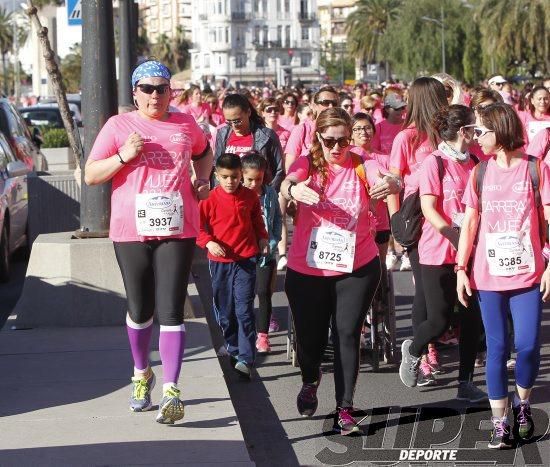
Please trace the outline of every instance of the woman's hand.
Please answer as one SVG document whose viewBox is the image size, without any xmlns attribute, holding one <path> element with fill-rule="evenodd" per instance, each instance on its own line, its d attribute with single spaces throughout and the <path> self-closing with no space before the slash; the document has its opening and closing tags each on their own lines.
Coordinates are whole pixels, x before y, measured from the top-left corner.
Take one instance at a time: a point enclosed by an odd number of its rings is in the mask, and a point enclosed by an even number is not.
<svg viewBox="0 0 550 467">
<path fill-rule="evenodd" d="M 459 270 L 457 273 L 457 293 L 458 299 L 463 306 L 467 308 L 468 306 L 468 299 L 472 296 L 472 292 L 469 279 L 465 271 Z M 542 282 L 541 287 L 542 289 Z"/>
<path fill-rule="evenodd" d="M 289 187 L 292 196 L 296 201 L 301 202 L 308 205 L 312 205 L 317 204 L 320 200 L 319 194 L 308 186 L 311 181 L 311 176 L 306 180 L 298 183 L 294 185 L 290 185 Z"/>
<path fill-rule="evenodd" d="M 401 190 L 401 182 L 399 178 L 391 175 L 384 175 L 378 169 L 378 180 L 376 184 L 370 188 L 369 193 L 370 197 L 377 200 L 386 198 L 389 195 L 397 193 Z"/>
<path fill-rule="evenodd" d="M 124 145 L 119 149 L 119 153 L 123 160 L 127 163 L 137 157 L 142 150 L 144 145 L 144 139 L 137 132 L 132 132 L 128 137 Z"/>
<path fill-rule="evenodd" d="M 198 200 L 204 200 L 208 198 L 209 197 L 210 189 L 210 184 L 209 180 L 203 179 L 194 179 L 193 182 L 193 187 Z"/>
<path fill-rule="evenodd" d="M 543 294 L 542 299 L 545 303 L 546 302 L 550 296 L 550 271 L 547 267 L 544 272 L 541 278 L 540 290 Z"/>
</svg>

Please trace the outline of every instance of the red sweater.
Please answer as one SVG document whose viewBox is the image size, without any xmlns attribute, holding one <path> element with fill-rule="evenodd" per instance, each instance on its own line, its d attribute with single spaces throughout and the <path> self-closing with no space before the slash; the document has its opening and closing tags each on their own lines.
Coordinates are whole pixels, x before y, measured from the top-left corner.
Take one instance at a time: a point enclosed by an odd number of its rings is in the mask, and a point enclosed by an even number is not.
<svg viewBox="0 0 550 467">
<path fill-rule="evenodd" d="M 200 228 L 196 243 L 204 249 L 209 241 L 215 241 L 226 250 L 226 257 L 216 257 L 208 253 L 208 259 L 219 262 L 234 262 L 253 257 L 259 253 L 259 239 L 269 239 L 263 220 L 258 194 L 244 187 L 240 186 L 235 193 L 227 193 L 218 185 L 210 194 L 209 199 L 199 202 L 200 216 Z"/>
</svg>

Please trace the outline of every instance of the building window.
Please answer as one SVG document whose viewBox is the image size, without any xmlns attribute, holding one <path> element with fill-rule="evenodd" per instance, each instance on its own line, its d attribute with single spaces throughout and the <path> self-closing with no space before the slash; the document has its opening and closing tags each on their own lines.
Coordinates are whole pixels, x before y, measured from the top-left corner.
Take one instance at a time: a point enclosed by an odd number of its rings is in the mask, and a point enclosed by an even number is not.
<svg viewBox="0 0 550 467">
<path fill-rule="evenodd" d="M 254 13 L 258 13 L 259 9 L 259 4 L 260 0 L 252 0 L 253 5 L 253 9 Z"/>
<path fill-rule="evenodd" d="M 193 63 L 193 67 L 196 69 L 200 67 L 200 54 L 195 54 L 194 57 Z"/>
<path fill-rule="evenodd" d="M 284 3 L 283 12 L 290 12 L 290 0 L 284 0 Z"/>
<path fill-rule="evenodd" d="M 312 58 L 312 54 L 309 52 L 303 52 L 305 53 L 301 53 L 300 62 L 301 60 L 301 66 L 304 67 L 309 67 L 311 66 Z"/>
<path fill-rule="evenodd" d="M 277 42 L 278 44 L 282 44 L 282 33 L 283 29 L 282 25 L 278 25 L 277 28 Z"/>
<path fill-rule="evenodd" d="M 150 21 L 150 28 L 152 32 L 156 32 L 158 29 L 158 19 L 156 18 L 152 18 Z"/>
<path fill-rule="evenodd" d="M 227 26 L 225 29 L 225 43 L 229 43 L 229 29 Z"/>
<path fill-rule="evenodd" d="M 157 5 L 157 1 L 155 0 L 149 0 L 149 6 L 155 6 Z"/>
<path fill-rule="evenodd" d="M 246 66 L 247 59 L 247 55 L 242 53 L 237 53 L 235 59 L 236 68 L 245 68 Z"/>
<path fill-rule="evenodd" d="M 218 55 L 218 65 L 222 65 L 222 57 L 221 55 L 222 54 Z"/>
<path fill-rule="evenodd" d="M 180 2 L 178 10 L 179 12 L 179 16 L 186 16 L 186 11 L 185 4 L 181 3 Z"/>
<path fill-rule="evenodd" d="M 162 15 L 165 17 L 169 17 L 171 14 L 171 5 L 166 4 L 162 6 Z"/>
<path fill-rule="evenodd" d="M 267 46 L 269 40 L 268 27 L 266 24 L 264 27 L 263 25 L 263 42 L 264 46 Z"/>
<path fill-rule="evenodd" d="M 256 67 L 259 68 L 263 68 L 267 66 L 267 59 L 266 55 L 262 53 L 258 53 L 256 56 Z"/>
<path fill-rule="evenodd" d="M 253 42 L 257 44 L 261 43 L 260 42 L 260 26 L 258 25 L 257 24 L 254 28 L 254 33 Z"/>
<path fill-rule="evenodd" d="M 222 14 L 223 8 L 223 3 L 222 1 L 218 1 L 218 7 L 217 12 L 218 14 Z"/>
<path fill-rule="evenodd" d="M 206 68 L 210 68 L 210 54 L 204 54 L 204 67 Z"/>
<path fill-rule="evenodd" d="M 309 40 L 309 28 L 305 27 L 303 27 L 301 31 L 301 39 L 304 40 Z"/>
<path fill-rule="evenodd" d="M 288 24 L 286 27 L 285 25 L 285 47 L 289 48 L 291 45 L 291 28 Z"/>
<path fill-rule="evenodd" d="M 163 31 L 170 31 L 171 29 L 171 23 L 170 21 L 165 19 L 163 22 Z"/>
</svg>

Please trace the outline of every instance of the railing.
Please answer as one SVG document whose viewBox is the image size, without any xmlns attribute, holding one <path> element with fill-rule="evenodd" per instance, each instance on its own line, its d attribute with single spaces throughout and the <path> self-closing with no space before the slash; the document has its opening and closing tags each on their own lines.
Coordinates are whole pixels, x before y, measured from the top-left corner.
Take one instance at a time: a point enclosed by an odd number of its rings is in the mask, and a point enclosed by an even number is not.
<svg viewBox="0 0 550 467">
<path fill-rule="evenodd" d="M 306 22 L 311 22 L 316 21 L 317 17 L 316 13 L 304 12 L 303 11 L 298 13 L 298 17 L 299 21 Z"/>
<path fill-rule="evenodd" d="M 231 12 L 231 19 L 234 21 L 248 21 L 252 18 L 250 18 L 250 14 L 245 12 Z"/>
</svg>

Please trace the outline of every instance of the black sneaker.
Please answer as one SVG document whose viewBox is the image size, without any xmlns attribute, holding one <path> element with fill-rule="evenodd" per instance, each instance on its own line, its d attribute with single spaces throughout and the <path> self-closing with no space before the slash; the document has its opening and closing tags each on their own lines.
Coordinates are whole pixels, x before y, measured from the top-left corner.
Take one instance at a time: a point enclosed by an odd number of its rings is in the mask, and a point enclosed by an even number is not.
<svg viewBox="0 0 550 467">
<path fill-rule="evenodd" d="M 352 434 L 358 434 L 362 435 L 363 433 L 359 426 L 355 420 L 352 415 L 353 407 L 348 407 L 346 408 L 337 408 L 333 427 L 334 431 L 340 432 L 341 435 L 346 436 Z"/>
<path fill-rule="evenodd" d="M 317 381 L 313 383 L 304 383 L 297 397 L 297 408 L 299 413 L 304 417 L 308 417 L 312 416 L 316 412 L 318 405 L 318 401 L 316 393 L 320 383 L 322 373 L 319 370 L 319 377 Z"/>
<path fill-rule="evenodd" d="M 513 447 L 510 438 L 510 427 L 507 422 L 503 422 L 499 417 L 492 417 L 493 429 L 491 432 L 491 438 L 487 448 L 494 449 L 509 449 Z"/>
<path fill-rule="evenodd" d="M 534 432 L 534 425 L 531 413 L 529 401 L 524 401 L 526 402 L 521 403 L 516 407 L 512 406 L 514 417 L 514 424 L 513 429 L 514 439 L 519 440 L 529 440 L 532 436 Z"/>
</svg>

